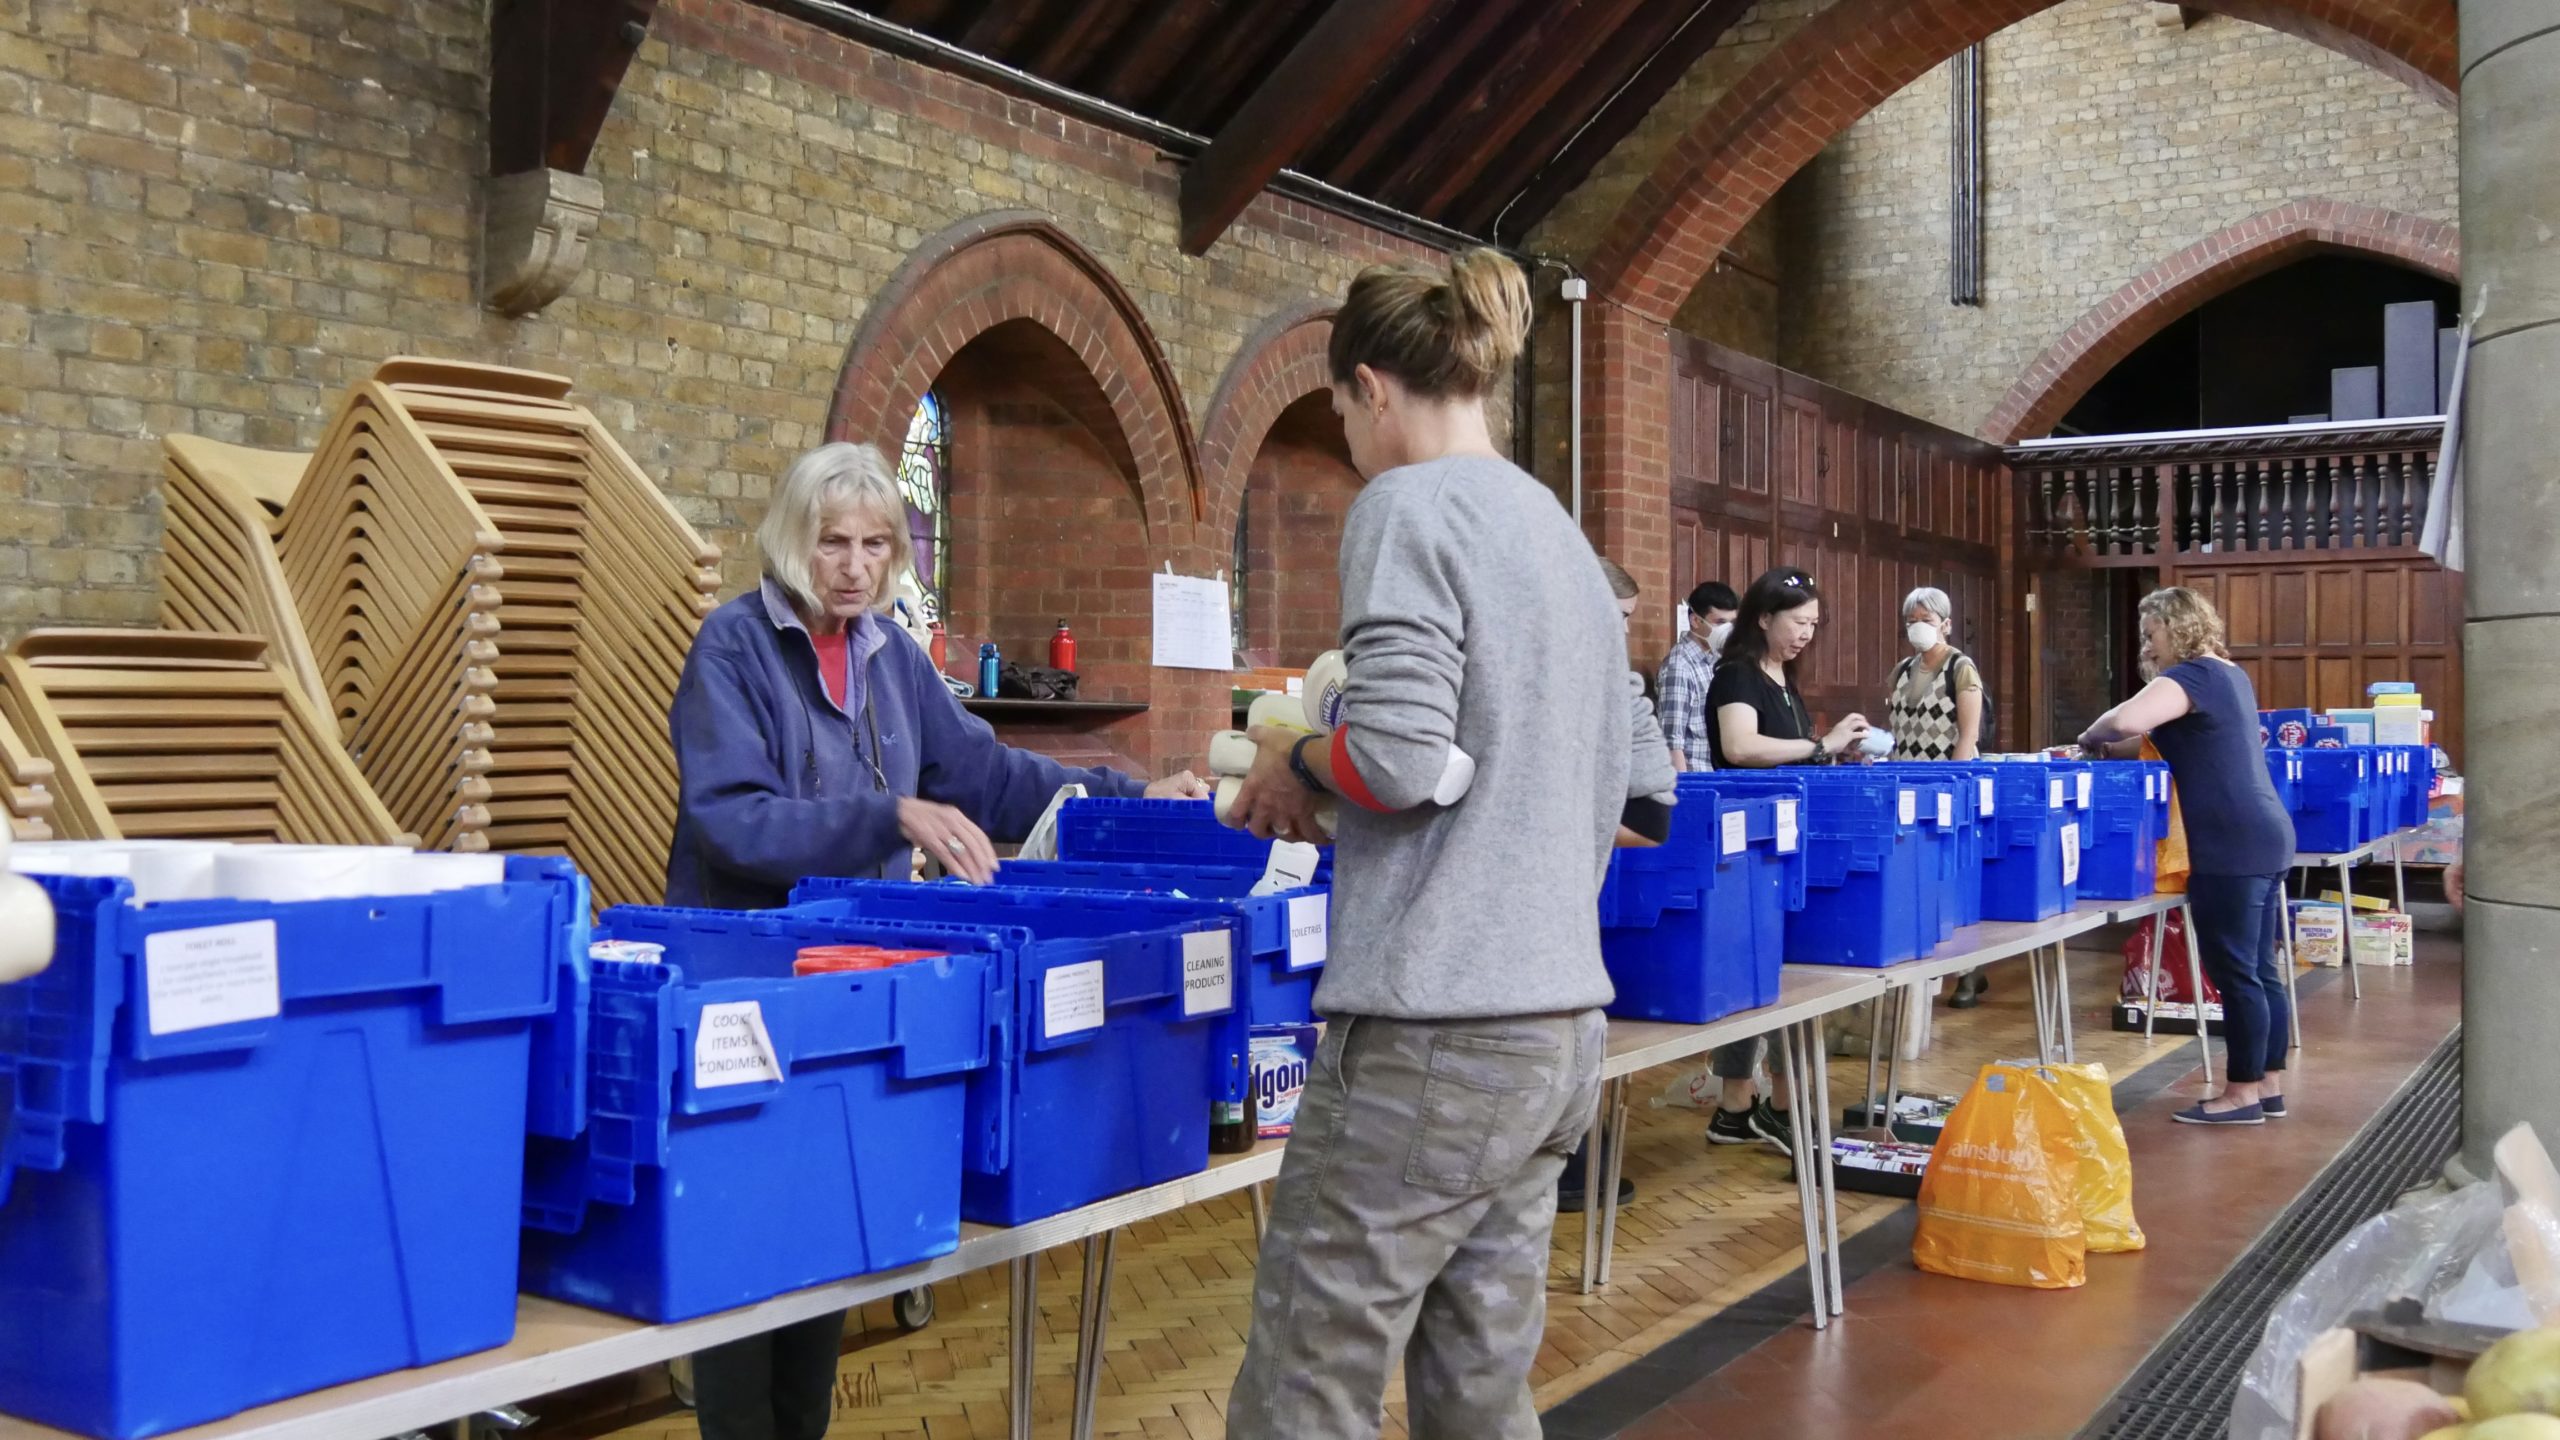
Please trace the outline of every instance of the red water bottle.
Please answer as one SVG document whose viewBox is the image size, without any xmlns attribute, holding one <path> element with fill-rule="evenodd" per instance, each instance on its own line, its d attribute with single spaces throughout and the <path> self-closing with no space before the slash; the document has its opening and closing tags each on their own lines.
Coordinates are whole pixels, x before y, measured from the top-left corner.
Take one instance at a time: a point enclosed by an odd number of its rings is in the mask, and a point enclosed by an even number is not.
<svg viewBox="0 0 2560 1440">
<path fill-rule="evenodd" d="M 1051 669 L 1074 674 L 1076 667 L 1076 643 L 1066 621 L 1061 617 L 1050 640 L 1049 655 L 1049 665 Z"/>
<path fill-rule="evenodd" d="M 934 669 L 939 673 L 946 671 L 947 637 L 943 623 L 937 620 L 930 623 L 929 638 L 929 654 Z"/>
</svg>

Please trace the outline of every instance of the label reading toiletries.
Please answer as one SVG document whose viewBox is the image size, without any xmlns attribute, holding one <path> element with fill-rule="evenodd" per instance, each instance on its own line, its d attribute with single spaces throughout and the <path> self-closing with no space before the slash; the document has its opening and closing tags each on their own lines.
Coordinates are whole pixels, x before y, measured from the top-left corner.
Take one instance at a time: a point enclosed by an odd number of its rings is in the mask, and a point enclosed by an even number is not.
<svg viewBox="0 0 2560 1440">
<path fill-rule="evenodd" d="M 1100 1028 L 1105 1019 L 1104 962 L 1097 960 L 1056 967 L 1044 975 L 1042 996 L 1043 1038 L 1050 1039 Z"/>
<path fill-rule="evenodd" d="M 1994 779 L 1988 776 L 1978 777 L 1980 790 L 1980 812 L 1983 817 L 1988 818 L 1996 815 L 1996 785 Z"/>
<path fill-rule="evenodd" d="M 145 940 L 148 1032 L 158 1036 L 275 1017 L 280 1014 L 276 927 L 272 919 L 150 934 Z"/>
<path fill-rule="evenodd" d="M 2065 781 L 2059 776 L 2053 776 L 2049 783 L 2049 809 L 2059 810 L 2065 807 Z"/>
<path fill-rule="evenodd" d="M 700 1090 L 756 1083 L 779 1083 L 786 1078 L 762 1016 L 760 1001 L 712 1003 L 702 1008 L 694 1046 L 694 1085 Z"/>
<path fill-rule="evenodd" d="M 1796 852 L 1799 842 L 1797 802 L 1789 797 L 1777 800 L 1776 839 L 1776 851 L 1781 854 L 1792 854 Z"/>
<path fill-rule="evenodd" d="M 1183 936 L 1183 1013 L 1186 1018 L 1233 1009 L 1232 941 L 1230 932 L 1223 927 L 1215 930 L 1189 933 Z"/>
<path fill-rule="evenodd" d="M 1743 811 L 1735 810 L 1723 815 L 1721 821 L 1721 853 L 1726 856 L 1742 853 L 1747 843 L 1747 817 Z"/>
<path fill-rule="evenodd" d="M 2077 823 L 2064 825 L 2061 832 L 2062 852 L 2062 883 L 2066 886 L 2075 886 L 2078 882 L 2081 859 L 2080 840 L 2080 828 Z"/>
<path fill-rule="evenodd" d="M 1289 947 L 1287 969 L 1293 972 L 1325 964 L 1329 954 L 1329 928 L 1328 897 L 1323 895 L 1292 897 L 1288 903 Z"/>
<path fill-rule="evenodd" d="M 1954 797 L 1951 791 L 1940 791 L 1937 795 L 1937 823 L 1942 828 L 1951 828 L 1954 823 Z"/>
<path fill-rule="evenodd" d="M 1917 796 L 1915 790 L 1903 789 L 1898 792 L 1899 798 L 1899 816 L 1900 824 L 1907 827 L 1915 824 L 1917 820 Z"/>
</svg>

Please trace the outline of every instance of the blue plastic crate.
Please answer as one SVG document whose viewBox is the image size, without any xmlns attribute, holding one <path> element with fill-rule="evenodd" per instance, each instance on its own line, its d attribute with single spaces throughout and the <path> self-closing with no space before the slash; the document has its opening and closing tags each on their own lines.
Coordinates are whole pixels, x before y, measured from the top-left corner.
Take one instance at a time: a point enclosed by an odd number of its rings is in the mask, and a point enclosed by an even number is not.
<svg viewBox="0 0 2560 1440">
<path fill-rule="evenodd" d="M 2414 828 L 2428 824 L 2436 777 L 2433 746 L 2428 745 L 2398 747 L 2404 754 L 2410 784 L 2405 799 L 2405 808 L 2400 818 L 2401 828 Z"/>
<path fill-rule="evenodd" d="M 2146 899 L 2156 891 L 2158 845 L 2166 831 L 2170 777 L 2165 763 L 2139 761 L 2113 761 L 2094 764 L 2094 804 L 2085 821 L 2082 869 L 2077 890 L 2081 897 L 2114 900 Z"/>
<path fill-rule="evenodd" d="M 2278 799 L 2290 816 L 2299 809 L 2302 774 L 2299 750 L 2271 747 L 2266 750 L 2267 769 Z"/>
<path fill-rule="evenodd" d="M 1784 952 L 1786 914 L 1804 903 L 1801 788 L 1786 794 L 1718 795 L 1705 775 L 1684 775 L 1664 845 L 1617 851 L 1600 895 L 1602 953 L 1617 994 L 1608 1012 L 1614 1016 L 1695 1024 L 1775 1002 Z"/>
<path fill-rule="evenodd" d="M 2371 748 L 2355 747 L 2332 749 L 2307 749 L 2297 752 L 2302 769 L 2293 814 L 2299 852 L 2315 854 L 2343 853 L 2358 848 L 2368 837 L 2368 816 L 2375 802 Z"/>
<path fill-rule="evenodd" d="M 580 1141 L 533 1141 L 525 1213 L 523 1285 L 530 1292 L 659 1323 L 683 1320 L 823 1283 L 921 1262 L 957 1247 L 964 1162 L 1000 1157 L 1000 1135 L 971 1136 L 965 1124 L 966 1080 L 1001 1051 L 1012 1020 L 1003 959 L 966 931 L 943 937 L 791 914 L 618 907 L 602 918 L 610 937 L 664 945 L 664 964 L 599 961 L 592 967 L 592 1117 Z M 803 946 L 878 943 L 952 951 L 947 958 L 852 974 L 793 977 L 793 960 Z"/>
<path fill-rule="evenodd" d="M 1940 894 L 1934 898 L 1941 941 L 1949 937 L 1955 929 L 1981 922 L 1981 870 L 1986 838 L 1984 832 L 1985 818 L 1997 815 L 1996 765 L 1983 762 L 1901 762 L 1868 767 L 1875 772 L 1895 775 L 1921 785 L 1920 808 L 1923 827 L 1939 856 Z"/>
<path fill-rule="evenodd" d="M 1802 834 L 1806 900 L 1786 922 L 1786 962 L 1877 968 L 1924 956 L 1935 949 L 1934 924 L 1922 924 L 1922 848 L 1915 790 L 1910 820 L 1903 819 L 1899 799 L 1909 787 L 1863 768 L 1789 767 L 1780 770 L 1708 772 L 1699 778 L 1722 794 L 1802 793 L 1805 803 Z"/>
<path fill-rule="evenodd" d="M 1252 1026 L 1306 1024 L 1314 1019 L 1313 1001 L 1329 946 L 1329 886 L 1317 885 L 1260 896 L 1250 894 L 1264 876 L 1260 868 L 1193 865 L 1161 865 L 1119 861 L 1006 862 L 998 871 L 998 884 L 1025 888 L 1172 895 L 1230 906 L 1242 922 L 1245 936 L 1244 1005 Z"/>
<path fill-rule="evenodd" d="M 901 926 L 980 926 L 1003 936 L 1011 960 L 1014 1019 L 1010 1050 L 970 1085 L 971 1129 L 998 1122 L 1010 1134 L 1009 1153 L 1001 1170 L 964 1176 L 963 1217 L 982 1224 L 1019 1225 L 1123 1192 L 1197 1173 L 1206 1167 L 1210 1105 L 1247 1095 L 1248 1023 L 1234 991 L 1234 957 L 1242 948 L 1241 922 L 1221 905 L 1156 897 L 850 880 L 807 880 L 793 892 L 794 912 Z"/>
<path fill-rule="evenodd" d="M 1272 844 L 1217 821 L 1213 803 L 1206 800 L 1092 798 L 1071 800 L 1060 810 L 1057 833 L 1058 857 L 1065 860 L 1103 860 L 1186 865 L 1251 866 L 1258 872 L 1268 863 Z M 1317 878 L 1329 877 L 1334 850 L 1322 846 Z"/>
<path fill-rule="evenodd" d="M 40 878 L 56 909 L 56 958 L 46 972 L 0 990 L 0 1300 L 0 1411 L 111 1440 L 160 1434 L 327 1386 L 499 1346 L 512 1338 L 532 1029 L 553 1009 L 565 959 L 584 935 L 586 908 L 566 862 L 510 858 L 506 883 L 420 896 L 277 903 L 194 901 L 134 906 L 125 880 Z"/>
<path fill-rule="evenodd" d="M 2023 761 L 1999 763 L 1994 772 L 1999 810 L 1985 837 L 1982 912 L 1985 921 L 2031 922 L 2053 917 L 2076 905 L 2081 862 L 2082 782 L 2086 780 L 2094 803 L 2094 779 L 2089 764 Z"/>
</svg>

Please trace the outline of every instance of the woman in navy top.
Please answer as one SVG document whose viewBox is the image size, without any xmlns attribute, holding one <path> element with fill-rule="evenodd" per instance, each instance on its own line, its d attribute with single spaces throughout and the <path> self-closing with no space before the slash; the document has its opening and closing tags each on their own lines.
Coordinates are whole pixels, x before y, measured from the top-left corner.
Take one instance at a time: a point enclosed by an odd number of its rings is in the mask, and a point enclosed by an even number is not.
<svg viewBox="0 0 2560 1440">
<path fill-rule="evenodd" d="M 2287 992 L 2278 957 L 2283 927 L 2284 882 L 2296 848 L 2291 818 L 2275 793 L 2265 764 L 2254 685 L 2226 656 L 2223 623 L 2209 601 L 2190 589 L 2170 588 L 2153 592 L 2140 603 L 2143 666 L 2154 678 L 2137 695 L 2098 719 L 2080 739 L 2092 751 L 2123 748 L 2148 733 L 2174 774 L 2185 825 L 2191 868 L 2187 894 L 2199 958 L 2223 1000 L 2229 1083 L 2221 1095 L 2175 1115 L 2179 1122 L 2249 1126 L 2286 1114 L 2283 1081 L 2290 1031 Z"/>
</svg>

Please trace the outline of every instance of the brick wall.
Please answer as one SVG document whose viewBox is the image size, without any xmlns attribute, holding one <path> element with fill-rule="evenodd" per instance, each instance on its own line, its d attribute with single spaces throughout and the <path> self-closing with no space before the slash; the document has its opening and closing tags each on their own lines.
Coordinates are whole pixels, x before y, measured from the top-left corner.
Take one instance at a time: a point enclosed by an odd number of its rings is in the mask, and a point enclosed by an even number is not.
<svg viewBox="0 0 2560 1440">
<path fill-rule="evenodd" d="M 927 243 L 993 211 L 1033 212 L 1100 273 L 1116 319 L 1104 376 L 1112 407 L 1078 415 L 1067 397 L 983 392 L 988 435 L 954 434 L 955 454 L 1045 455 L 1024 469 L 1111 511 L 1078 515 L 1070 552 L 1016 539 L 1001 556 L 1042 600 L 988 600 L 980 613 L 1007 646 L 1043 647 L 1071 563 L 1215 572 L 1231 529 L 1208 539 L 1199 434 L 1229 434 L 1229 449 L 1256 454 L 1263 436 L 1217 414 L 1222 378 L 1267 320 L 1335 296 L 1363 264 L 1429 251 L 1297 203 L 1262 197 L 1206 258 L 1184 257 L 1176 242 L 1177 168 L 1151 147 L 731 0 L 664 0 L 588 165 L 607 201 L 585 274 L 567 297 L 525 321 L 487 314 L 473 300 L 487 61 L 483 0 L 307 0 L 250 7 L 171 6 L 163 0 L 0 3 L 0 633 L 60 620 L 147 623 L 156 610 L 159 436 L 174 431 L 281 449 L 314 444 L 341 390 L 389 355 L 425 352 L 560 372 L 726 556 L 733 587 L 756 573 L 748 538 L 779 468 L 823 437 L 874 302 Z M 1150 764 L 1192 759 L 1223 708 L 1224 677 L 1164 673 L 1145 683 L 1156 709 L 1125 749 Z M 1078 637 L 1098 664 L 1126 667 L 1129 615 L 1109 613 Z M 1017 495 L 1013 476 L 982 469 L 955 518 Z M 1136 510 L 1098 481 L 1106 467 L 1136 468 Z M 860 435 L 894 447 L 904 416 L 884 409 Z M 923 384 L 977 332 L 929 352 Z"/>
<path fill-rule="evenodd" d="M 2109 599 L 2116 572 L 2067 570 L 2048 573 L 2038 578 L 2038 601 L 2043 633 L 2040 660 L 2048 734 L 2022 737 L 2024 746 L 2071 743 L 2096 718 L 2126 696 L 2117 691 L 2113 655 L 2118 643 L 2111 627 Z"/>
<path fill-rule="evenodd" d="M 1947 304 L 1947 74 L 1942 66 L 1854 124 L 1785 190 L 1780 205 L 1790 263 L 1779 325 L 1783 364 L 1945 425 L 1979 434 L 2021 373 L 2091 308 L 2174 251 L 2294 200 L 2322 199 L 2444 220 L 2456 211 L 2455 113 L 2401 82 L 2299 38 L 2213 15 L 2186 29 L 2161 25 L 2155 0 L 2069 0 L 1986 41 L 1986 263 L 1983 306 Z"/>
<path fill-rule="evenodd" d="M 1341 528 L 1360 484 L 1327 397 L 1318 393 L 1293 404 L 1274 425 L 1249 473 L 1245 504 L 1248 519 L 1247 642 L 1258 658 L 1277 665 L 1301 667 L 1338 644 L 1340 621 L 1338 572 L 1335 560 Z"/>
</svg>

